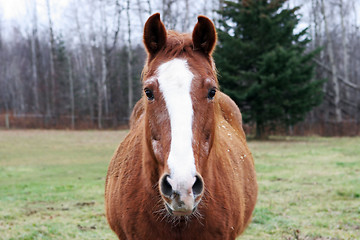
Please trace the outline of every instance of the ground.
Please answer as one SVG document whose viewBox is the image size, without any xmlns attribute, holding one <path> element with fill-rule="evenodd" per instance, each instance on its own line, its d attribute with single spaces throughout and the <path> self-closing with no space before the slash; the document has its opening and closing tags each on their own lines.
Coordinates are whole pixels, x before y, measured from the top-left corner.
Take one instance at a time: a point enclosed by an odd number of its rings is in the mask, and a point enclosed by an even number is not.
<svg viewBox="0 0 360 240">
<path fill-rule="evenodd" d="M 0 239 L 116 239 L 107 224 L 104 212 L 104 184 L 108 164 L 117 146 L 127 131 L 66 131 L 14 130 L 10 131 L 0 130 Z M 355 239 L 360 239 L 360 137 L 348 138 L 296 137 L 272 137 L 270 141 L 249 141 L 249 145 L 255 159 L 259 186 L 259 196 L 252 223 L 240 239 Z"/>
</svg>

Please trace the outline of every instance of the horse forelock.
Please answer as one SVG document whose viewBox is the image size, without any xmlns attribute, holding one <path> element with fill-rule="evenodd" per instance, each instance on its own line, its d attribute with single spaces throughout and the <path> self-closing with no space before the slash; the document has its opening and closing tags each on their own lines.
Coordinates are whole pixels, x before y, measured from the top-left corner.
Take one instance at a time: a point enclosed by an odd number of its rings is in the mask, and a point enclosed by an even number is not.
<svg viewBox="0 0 360 240">
<path fill-rule="evenodd" d="M 167 30 L 167 38 L 166 43 L 162 50 L 154 56 L 148 55 L 144 68 L 142 72 L 142 81 L 154 75 L 158 67 L 163 63 L 171 60 L 176 58 L 187 59 L 197 59 L 201 56 L 206 62 L 209 66 L 211 70 L 212 74 L 217 82 L 216 75 L 216 69 L 214 61 L 211 55 L 206 55 L 201 52 L 194 49 L 194 45 L 192 39 L 192 35 L 189 33 L 179 33 L 175 31 L 171 30 Z M 203 67 L 196 67 L 195 65 L 196 70 L 203 70 Z"/>
</svg>

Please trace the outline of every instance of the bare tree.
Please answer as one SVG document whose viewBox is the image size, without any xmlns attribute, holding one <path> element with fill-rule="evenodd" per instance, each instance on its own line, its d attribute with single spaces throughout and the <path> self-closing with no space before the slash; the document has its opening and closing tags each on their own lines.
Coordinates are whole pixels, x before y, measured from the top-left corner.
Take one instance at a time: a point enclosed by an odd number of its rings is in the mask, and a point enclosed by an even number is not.
<svg viewBox="0 0 360 240">
<path fill-rule="evenodd" d="M 201 0 L 192 2 L 188 0 L 70 0 L 63 22 L 66 26 L 65 30 L 58 31 L 54 0 L 46 0 L 43 7 L 47 14 L 44 19 L 39 17 L 36 8 L 39 2 L 32 0 L 27 8 L 29 21 L 20 25 L 10 22 L 4 23 L 0 21 L 0 113 L 7 111 L 16 115 L 27 114 L 43 117 L 39 122 L 46 125 L 47 117 L 51 116 L 55 121 L 49 121 L 47 127 L 62 123 L 60 119 L 71 114 L 71 127 L 86 126 L 80 121 L 89 121 L 88 126 L 109 127 L 109 122 L 114 125 L 124 124 L 132 109 L 135 100 L 142 93 L 140 82 L 134 80 L 134 75 L 140 75 L 146 57 L 141 38 L 145 17 L 157 11 L 161 12 L 161 16 L 167 28 L 188 32 L 199 14 L 206 14 L 216 22 L 221 17 L 217 11 L 225 6 L 224 0 Z M 358 21 L 358 0 L 333 0 L 329 1 L 319 0 L 289 0 L 292 6 L 302 4 L 307 7 L 302 8 L 304 16 L 300 21 L 310 21 L 312 41 L 308 48 L 314 49 L 325 46 L 315 61 L 317 65 L 316 78 L 329 78 L 328 82 L 324 84 L 325 102 L 306 120 L 330 122 L 334 118 L 337 122 L 360 121 L 360 32 Z M 112 117 L 112 122 L 106 121 Z"/>
<path fill-rule="evenodd" d="M 184 12 L 185 10 L 185 15 L 184 20 L 182 26 L 182 32 L 186 32 L 189 28 L 189 11 L 190 13 L 189 4 L 189 0 L 185 0 L 185 7 Z"/>
<path fill-rule="evenodd" d="M 174 16 L 173 11 L 173 4 L 177 2 L 174 0 L 162 0 L 162 18 L 163 22 L 167 28 L 171 29 L 175 29 L 176 27 L 175 19 L 179 16 Z"/>
<path fill-rule="evenodd" d="M 55 51 L 55 43 L 53 31 L 53 26 L 51 16 L 51 11 L 50 4 L 49 0 L 46 0 L 47 12 L 48 16 L 49 32 L 50 52 L 49 50 L 50 62 L 50 72 L 51 92 L 51 108 L 53 112 L 54 114 L 55 112 L 56 91 L 55 80 L 55 65 L 54 61 Z M 51 115 L 51 112 L 48 106 L 50 104 L 47 104 L 47 114 Z"/>
<path fill-rule="evenodd" d="M 114 38 L 113 42 L 112 47 L 110 50 L 111 53 L 115 48 L 118 42 L 119 35 L 121 23 L 121 14 L 123 9 L 119 2 L 119 0 L 115 0 L 115 4 L 116 8 L 115 13 L 116 22 L 116 26 L 114 32 Z"/>
<path fill-rule="evenodd" d="M 343 62 L 344 74 L 344 78 L 346 82 L 349 82 L 349 77 L 348 60 L 349 56 L 348 55 L 348 43 L 346 30 L 344 20 L 345 22 L 344 17 L 345 13 L 343 5 L 343 0 L 340 0 L 340 4 L 339 2 L 340 8 L 340 12 L 341 26 L 341 30 L 342 34 L 341 34 L 343 53 Z"/>
<path fill-rule="evenodd" d="M 152 13 L 151 0 L 147 0 L 148 5 L 147 3 L 148 7 L 148 14 L 150 15 Z"/>
<path fill-rule="evenodd" d="M 34 104 L 34 109 L 35 113 L 39 113 L 40 108 L 39 105 L 39 100 L 38 85 L 39 80 L 38 79 L 37 58 L 36 42 L 37 40 L 37 7 L 36 0 L 33 0 L 32 5 L 32 27 L 31 42 L 31 46 L 32 66 L 32 74 L 34 85 L 33 84 Z"/>
<path fill-rule="evenodd" d="M 1 51 L 3 46 L 1 45 L 3 44 L 2 37 L 3 32 L 2 25 L 2 14 L 0 11 L 0 53 Z"/>
<path fill-rule="evenodd" d="M 130 10 L 130 0 L 127 0 L 127 8 L 126 13 L 127 11 L 128 27 L 128 48 L 127 46 L 128 52 L 127 70 L 128 72 L 127 76 L 128 80 L 128 116 L 130 117 L 133 106 L 133 89 L 132 70 L 132 53 L 131 34 L 131 29 Z"/>
<path fill-rule="evenodd" d="M 142 13 L 143 11 L 141 3 L 141 0 L 137 0 L 138 9 L 138 13 L 141 26 L 145 25 L 144 24 Z"/>
<path fill-rule="evenodd" d="M 325 1 L 321 0 L 321 10 L 323 17 L 325 27 L 325 31 L 328 42 L 327 50 L 329 55 L 329 60 L 331 65 L 332 73 L 332 81 L 334 92 L 334 102 L 336 119 L 337 123 L 342 121 L 342 114 L 340 106 L 340 85 L 337 76 L 337 68 L 334 57 L 333 44 L 329 29 L 327 15 L 326 15 L 324 2 Z"/>
<path fill-rule="evenodd" d="M 101 76 L 98 81 L 98 128 L 102 129 L 103 106 L 103 102 L 105 96 L 105 103 L 107 102 L 106 99 L 106 81 L 107 73 L 106 56 L 106 52 L 107 32 L 107 28 L 105 12 L 105 7 L 103 3 L 101 3 L 100 6 L 100 10 L 101 22 L 100 26 L 101 36 L 100 48 L 101 54 Z M 107 107 L 105 107 L 107 113 Z"/>
<path fill-rule="evenodd" d="M 352 37 L 353 35 L 352 42 L 352 49 L 355 51 L 350 51 L 352 54 L 352 61 L 350 61 L 352 64 L 352 68 L 351 66 L 352 71 L 352 75 L 355 80 L 354 83 L 355 81 L 359 87 L 360 85 L 360 73 L 359 75 L 360 70 L 358 66 L 360 65 L 360 54 L 359 47 L 360 49 L 360 44 L 358 40 L 360 37 L 360 30 L 359 32 L 360 27 L 357 25 L 358 21 L 358 13 L 359 15 L 358 9 L 356 4 L 356 1 L 352 1 L 352 5 L 351 6 L 353 10 L 353 14 L 354 22 L 352 30 L 353 32 Z M 358 92 L 355 99 L 357 104 L 356 109 L 356 118 L 359 122 L 360 120 L 360 93 Z"/>
<path fill-rule="evenodd" d="M 91 81 L 92 72 L 93 68 L 93 57 L 91 47 L 91 45 L 85 42 L 85 39 L 83 31 L 80 24 L 79 15 L 78 9 L 80 8 L 78 1 L 76 1 L 76 7 L 74 8 L 75 14 L 76 32 L 78 33 L 78 37 L 80 42 L 80 51 L 79 55 L 83 55 L 83 57 L 79 56 L 80 59 L 83 59 L 80 69 L 84 70 L 84 78 L 86 97 L 86 102 L 89 110 L 91 122 L 95 118 L 93 98 L 93 93 L 90 81 Z M 92 15 L 90 15 L 91 19 L 90 21 L 92 21 Z"/>
<path fill-rule="evenodd" d="M 69 87 L 70 87 L 69 91 L 70 97 L 71 115 L 71 128 L 74 129 L 75 129 L 75 104 L 74 87 L 73 76 L 72 63 L 71 56 L 68 52 L 67 56 L 69 72 L 68 74 L 69 78 Z"/>
</svg>

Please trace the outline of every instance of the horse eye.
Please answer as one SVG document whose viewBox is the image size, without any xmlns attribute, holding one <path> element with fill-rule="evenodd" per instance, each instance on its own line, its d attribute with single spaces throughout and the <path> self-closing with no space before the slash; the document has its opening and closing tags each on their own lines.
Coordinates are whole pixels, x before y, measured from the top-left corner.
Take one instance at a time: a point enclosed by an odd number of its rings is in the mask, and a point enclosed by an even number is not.
<svg viewBox="0 0 360 240">
<path fill-rule="evenodd" d="M 216 93 L 216 89 L 213 88 L 209 90 L 208 95 L 208 99 L 212 100 L 214 97 Z"/>
<path fill-rule="evenodd" d="M 148 99 L 149 100 L 153 100 L 154 98 L 153 92 L 149 89 L 146 89 L 144 90 L 146 95 Z"/>
</svg>

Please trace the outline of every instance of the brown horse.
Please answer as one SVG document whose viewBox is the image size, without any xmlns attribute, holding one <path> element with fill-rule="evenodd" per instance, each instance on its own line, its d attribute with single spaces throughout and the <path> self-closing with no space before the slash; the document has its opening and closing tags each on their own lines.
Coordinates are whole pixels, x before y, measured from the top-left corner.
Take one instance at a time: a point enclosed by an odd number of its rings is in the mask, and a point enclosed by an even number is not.
<svg viewBox="0 0 360 240">
<path fill-rule="evenodd" d="M 246 142 L 246 138 L 243 130 L 241 113 L 233 101 L 219 90 L 214 62 L 211 55 L 216 43 L 216 33 L 213 23 L 206 17 L 200 15 L 192 34 L 180 34 L 173 31 L 166 31 L 159 14 L 154 14 L 147 20 L 144 30 L 144 44 L 149 55 L 143 73 L 143 82 L 144 94 L 135 107 L 131 117 L 129 133 L 112 158 L 107 174 L 105 195 L 107 219 L 112 229 L 120 239 L 187 239 L 234 239 L 243 232 L 250 220 L 257 199 L 257 186 L 253 159 Z"/>
</svg>

